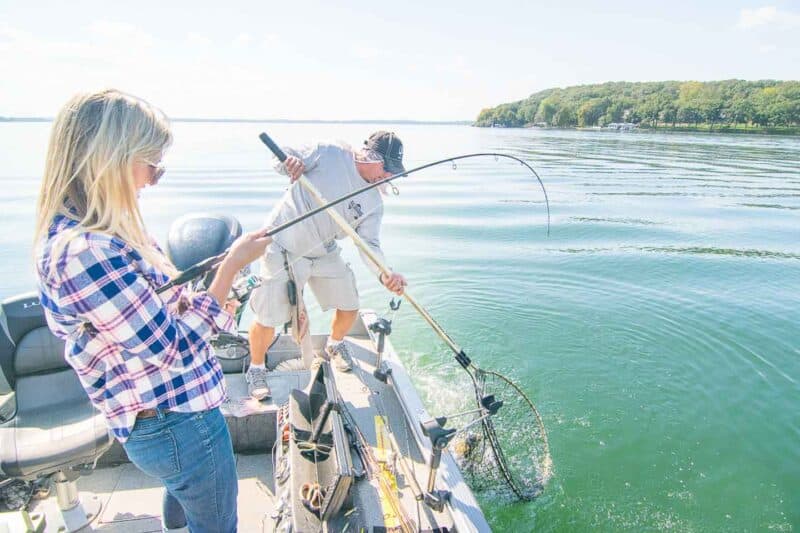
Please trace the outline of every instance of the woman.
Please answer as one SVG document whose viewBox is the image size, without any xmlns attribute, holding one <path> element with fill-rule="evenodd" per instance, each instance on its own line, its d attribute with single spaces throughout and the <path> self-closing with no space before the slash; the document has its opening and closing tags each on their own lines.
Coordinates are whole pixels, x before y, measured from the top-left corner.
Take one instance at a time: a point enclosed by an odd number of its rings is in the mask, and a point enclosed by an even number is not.
<svg viewBox="0 0 800 533">
<path fill-rule="evenodd" d="M 133 464 L 165 483 L 164 525 L 168 530 L 183 527 L 199 532 L 236 531 L 237 478 L 230 434 L 218 408 L 225 396 L 222 370 L 207 343 L 217 331 L 233 329 L 232 315 L 219 304 L 225 301 L 236 273 L 263 253 L 271 239 L 256 231 L 236 240 L 206 292 L 192 293 L 177 287 L 158 296 L 155 291 L 177 272 L 145 230 L 138 204 L 138 191 L 157 182 L 165 170 L 158 164 L 172 137 L 166 117 L 147 102 L 114 90 L 74 96 L 58 114 L 52 129 L 44 177 L 38 200 L 36 236 L 40 296 L 51 330 L 66 341 L 65 357 L 78 375 L 93 404 L 104 414 L 112 434 L 121 442 Z"/>
</svg>

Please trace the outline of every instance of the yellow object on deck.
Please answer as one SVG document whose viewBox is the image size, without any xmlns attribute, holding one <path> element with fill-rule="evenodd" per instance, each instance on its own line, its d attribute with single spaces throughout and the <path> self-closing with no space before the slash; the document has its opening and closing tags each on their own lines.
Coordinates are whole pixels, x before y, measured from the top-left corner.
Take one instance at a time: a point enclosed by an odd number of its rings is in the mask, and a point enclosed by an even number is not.
<svg viewBox="0 0 800 533">
<path fill-rule="evenodd" d="M 394 474 L 389 467 L 390 456 L 393 452 L 388 439 L 387 430 L 382 416 L 376 414 L 375 419 L 376 443 L 376 457 L 380 469 L 377 475 L 380 488 L 379 494 L 384 518 L 384 526 L 390 530 L 402 527 L 399 505 L 397 481 Z"/>
</svg>

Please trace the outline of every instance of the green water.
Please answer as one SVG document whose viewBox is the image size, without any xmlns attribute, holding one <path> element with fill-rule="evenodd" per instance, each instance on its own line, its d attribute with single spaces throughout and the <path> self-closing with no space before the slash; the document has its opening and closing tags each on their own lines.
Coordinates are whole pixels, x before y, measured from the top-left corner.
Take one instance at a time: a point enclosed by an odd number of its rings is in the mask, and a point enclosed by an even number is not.
<svg viewBox="0 0 800 533">
<path fill-rule="evenodd" d="M 548 429 L 555 471 L 542 496 L 534 502 L 509 505 L 478 496 L 496 531 L 654 531 L 791 531 L 800 527 L 800 175 L 800 139 L 786 137 L 508 130 L 446 126 L 390 125 L 404 140 L 408 167 L 464 152 L 496 150 L 525 158 L 539 171 L 548 188 L 553 213 L 549 238 L 540 190 L 521 166 L 488 158 L 427 170 L 399 183 L 400 195 L 387 197 L 383 241 L 390 265 L 407 276 L 414 294 L 481 367 L 499 369 L 520 384 L 540 409 Z M 375 125 L 193 124 L 175 124 L 176 140 L 163 184 L 142 194 L 145 216 L 153 234 L 162 240 L 172 219 L 191 211 L 233 212 L 247 228 L 256 228 L 286 185 L 269 168 L 257 134 L 265 128 L 282 144 L 322 138 L 342 138 L 357 145 Z M 0 124 L 0 222 L 6 231 L 0 253 L 3 269 L 0 292 L 5 297 L 34 287 L 29 262 L 33 210 L 49 124 Z M 466 381 L 448 351 L 407 305 L 397 315 L 392 339 L 433 414 L 444 412 L 462 397 Z M 349 248 L 365 306 L 385 311 L 388 298 Z M 325 331 L 327 318 L 314 310 L 314 330 Z"/>
</svg>

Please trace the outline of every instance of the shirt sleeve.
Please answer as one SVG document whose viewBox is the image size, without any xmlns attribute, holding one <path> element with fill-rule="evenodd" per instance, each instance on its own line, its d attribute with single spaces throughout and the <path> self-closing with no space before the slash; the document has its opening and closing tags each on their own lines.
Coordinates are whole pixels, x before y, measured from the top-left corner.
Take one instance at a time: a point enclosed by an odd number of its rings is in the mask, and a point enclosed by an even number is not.
<svg viewBox="0 0 800 533">
<path fill-rule="evenodd" d="M 380 229 L 383 212 L 383 206 L 379 205 L 373 212 L 369 213 L 355 229 L 356 233 L 361 237 L 375 255 L 385 264 L 385 257 L 380 246 Z M 381 271 L 365 253 L 359 249 L 359 253 L 364 264 L 371 270 L 373 274 L 378 275 Z"/>
<path fill-rule="evenodd" d="M 89 241 L 89 245 L 67 259 L 60 276 L 61 282 L 58 290 L 59 306 L 68 313 L 92 325 L 97 334 L 121 346 L 127 354 L 140 357 L 153 365 L 166 369 L 177 369 L 187 366 L 197 357 L 207 358 L 211 352 L 207 341 L 220 330 L 232 330 L 234 325 L 232 316 L 221 308 L 217 300 L 206 292 L 192 293 L 183 290 L 180 295 L 187 300 L 187 309 L 179 316 L 169 312 L 168 308 L 150 284 L 125 255 L 107 243 Z"/>
<path fill-rule="evenodd" d="M 321 152 L 321 147 L 318 143 L 314 145 L 306 145 L 299 148 L 287 147 L 281 147 L 284 152 L 289 156 L 293 156 L 302 160 L 305 167 L 306 173 L 316 167 L 319 163 Z M 279 174 L 288 175 L 284 167 L 283 163 L 278 160 L 276 156 L 273 159 L 273 167 Z"/>
</svg>

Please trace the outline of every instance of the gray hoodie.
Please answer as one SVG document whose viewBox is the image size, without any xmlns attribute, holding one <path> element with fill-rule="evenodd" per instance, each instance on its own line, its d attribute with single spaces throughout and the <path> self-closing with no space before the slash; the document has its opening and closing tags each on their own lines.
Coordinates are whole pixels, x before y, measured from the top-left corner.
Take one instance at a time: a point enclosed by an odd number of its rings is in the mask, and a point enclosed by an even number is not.
<svg viewBox="0 0 800 533">
<path fill-rule="evenodd" d="M 364 186 L 368 183 L 357 173 L 352 150 L 343 143 L 321 143 L 296 149 L 283 147 L 286 154 L 300 158 L 305 166 L 305 175 L 320 192 L 325 199 L 330 201 Z M 337 249 L 336 240 L 347 238 L 346 234 L 326 212 L 321 212 L 277 234 L 273 238 L 277 244 L 294 255 L 312 258 L 324 255 Z M 380 247 L 380 228 L 383 212 L 383 202 L 379 190 L 370 189 L 333 207 L 356 231 L 380 259 L 385 260 Z M 277 226 L 318 207 L 317 203 L 299 183 L 293 183 L 269 215 L 266 222 L 269 227 Z M 380 270 L 362 253 L 362 260 L 376 275 Z M 286 174 L 282 164 L 276 159 L 275 169 L 282 174 Z"/>
</svg>

